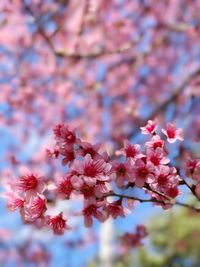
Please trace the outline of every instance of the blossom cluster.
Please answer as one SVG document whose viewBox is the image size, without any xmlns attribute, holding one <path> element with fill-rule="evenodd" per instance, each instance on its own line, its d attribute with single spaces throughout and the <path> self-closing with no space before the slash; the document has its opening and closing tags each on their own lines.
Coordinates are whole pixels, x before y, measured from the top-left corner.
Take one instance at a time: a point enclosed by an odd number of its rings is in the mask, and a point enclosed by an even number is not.
<svg viewBox="0 0 200 267">
<path fill-rule="evenodd" d="M 41 227 L 45 225 L 51 228 L 55 234 L 63 234 L 64 230 L 68 228 L 66 221 L 63 217 L 63 213 L 62 212 L 55 216 L 46 215 L 47 207 L 48 200 L 46 195 L 47 191 L 45 182 L 43 181 L 43 177 L 40 177 L 34 174 L 26 174 L 28 175 L 21 176 L 19 180 L 10 182 L 8 182 L 6 186 L 8 190 L 3 194 L 6 199 L 7 197 L 7 208 L 11 211 L 19 210 L 21 216 L 24 223 L 29 224 L 33 224 L 38 227 Z"/>
<path fill-rule="evenodd" d="M 135 231 L 133 233 L 127 232 L 122 235 L 119 237 L 122 253 L 126 253 L 132 249 L 134 248 L 142 245 L 142 241 L 148 234 L 146 229 L 144 225 L 137 225 Z"/>
<path fill-rule="evenodd" d="M 161 206 L 165 209 L 171 207 L 175 198 L 179 195 L 179 187 L 180 178 L 176 168 L 171 166 L 166 147 L 166 139 L 163 139 L 161 135 L 166 136 L 168 142 L 172 143 L 178 140 L 183 141 L 182 129 L 177 129 L 173 124 L 169 123 L 166 128 L 159 130 L 158 124 L 154 121 L 148 121 L 147 125 L 141 128 L 142 134 L 150 136 L 149 140 L 145 142 L 143 146 L 137 144 L 133 144 L 127 140 L 124 141 L 124 145 L 122 149 L 115 151 L 114 156 L 109 155 L 103 148 L 103 145 L 99 144 L 93 145 L 80 139 L 75 130 L 64 124 L 59 124 L 54 128 L 54 132 L 56 143 L 53 150 L 47 150 L 48 156 L 62 161 L 62 163 L 67 169 L 62 178 L 49 187 L 42 177 L 32 174 L 27 174 L 21 177 L 17 180 L 9 184 L 9 190 L 6 194 L 8 200 L 7 206 L 10 211 L 19 210 L 22 218 L 25 223 L 30 223 L 41 227 L 42 226 L 50 227 L 55 234 L 62 234 L 65 230 L 70 228 L 64 215 L 62 212 L 53 217 L 48 214 L 49 201 L 57 201 L 60 199 L 72 199 L 75 197 L 79 197 L 83 200 L 83 204 L 81 213 L 84 218 L 84 222 L 86 227 L 92 226 L 94 218 L 103 223 L 110 216 L 115 219 L 118 217 L 125 217 L 127 211 L 126 202 L 123 200 L 129 197 L 115 192 L 115 191 L 138 188 L 142 189 L 151 197 L 149 201 Z M 53 200 L 48 199 L 49 194 L 53 195 Z M 140 200 L 130 195 L 131 200 Z"/>
</svg>

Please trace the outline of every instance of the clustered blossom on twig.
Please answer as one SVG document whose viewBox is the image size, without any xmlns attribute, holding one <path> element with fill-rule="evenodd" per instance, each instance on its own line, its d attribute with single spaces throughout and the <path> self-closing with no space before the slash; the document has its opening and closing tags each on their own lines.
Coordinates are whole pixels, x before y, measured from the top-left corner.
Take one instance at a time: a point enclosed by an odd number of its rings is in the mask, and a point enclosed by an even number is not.
<svg viewBox="0 0 200 267">
<path fill-rule="evenodd" d="M 135 230 L 133 233 L 127 232 L 122 235 L 119 237 L 121 253 L 124 254 L 125 254 L 129 251 L 134 248 L 142 245 L 142 241 L 148 234 L 146 229 L 144 225 L 137 225 Z"/>
<path fill-rule="evenodd" d="M 166 146 L 166 140 L 161 138 L 163 132 L 170 144 L 178 140 L 183 141 L 182 130 L 177 128 L 172 124 L 167 124 L 166 129 L 159 130 L 158 124 L 154 121 L 148 121 L 147 125 L 141 128 L 142 133 L 150 136 L 149 140 L 145 142 L 143 146 L 131 143 L 127 140 L 124 141 L 124 147 L 120 150 L 116 152 L 114 157 L 109 156 L 107 152 L 103 150 L 100 144 L 93 145 L 82 140 L 78 136 L 76 132 L 66 125 L 62 124 L 58 124 L 54 129 L 56 144 L 54 150 L 47 150 L 48 155 L 56 160 L 62 160 L 62 164 L 68 167 L 61 180 L 50 187 L 46 185 L 43 179 L 34 174 L 26 174 L 16 181 L 8 183 L 9 191 L 4 194 L 7 198 L 7 206 L 10 211 L 19 210 L 23 221 L 29 223 L 39 226 L 45 226 L 51 228 L 55 234 L 63 234 L 69 227 L 63 211 L 55 216 L 48 215 L 49 192 L 54 202 L 60 199 L 70 199 L 76 196 L 81 196 L 83 200 L 82 214 L 84 218 L 85 226 L 89 227 L 92 226 L 94 218 L 103 223 L 110 216 L 115 219 L 118 217 L 125 217 L 127 210 L 125 199 L 142 202 L 151 202 L 165 209 L 169 208 L 176 204 L 181 206 L 190 207 L 188 204 L 180 203 L 174 199 L 180 194 L 179 185 L 184 183 L 174 166 L 169 165 L 170 161 Z M 198 198 L 200 194 L 199 184 L 200 161 L 196 160 L 190 160 L 187 166 L 187 170 L 197 182 L 196 189 L 192 191 Z M 141 199 L 132 195 L 128 195 L 114 192 L 123 189 L 123 193 L 127 188 L 139 188 L 144 190 L 151 198 Z M 114 200 L 109 197 L 116 197 Z"/>
</svg>

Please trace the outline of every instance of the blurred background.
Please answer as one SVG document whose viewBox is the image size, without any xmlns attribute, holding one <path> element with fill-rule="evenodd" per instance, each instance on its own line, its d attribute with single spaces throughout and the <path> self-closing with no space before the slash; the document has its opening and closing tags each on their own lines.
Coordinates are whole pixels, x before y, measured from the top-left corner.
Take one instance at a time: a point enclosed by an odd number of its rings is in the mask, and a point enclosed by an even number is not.
<svg viewBox="0 0 200 267">
<path fill-rule="evenodd" d="M 162 127 L 169 121 L 184 129 L 185 141 L 168 148 L 170 152 L 172 164 L 182 170 L 186 157 L 200 157 L 200 0 L 74 0 L 0 0 L 0 166 L 1 182 L 5 178 L 14 179 L 26 170 L 36 171 L 44 175 L 47 181 L 55 180 L 62 176 L 64 170 L 62 166 L 47 159 L 46 150 L 54 145 L 52 129 L 56 123 L 66 123 L 77 129 L 84 140 L 93 143 L 101 142 L 112 156 L 113 151 L 121 147 L 124 139 L 128 139 L 135 143 L 144 143 L 145 137 L 140 135 L 139 127 L 144 125 L 148 119 L 157 119 Z M 200 266 L 198 251 L 200 230 L 198 226 L 199 216 L 177 209 L 173 211 L 164 211 L 149 204 L 137 205 L 126 219 L 111 220 L 100 226 L 97 222 L 91 230 L 84 229 L 83 222 L 75 218 L 72 222 L 74 231 L 68 232 L 63 236 L 56 237 L 46 230 L 39 230 L 28 225 L 23 225 L 18 213 L 7 213 L 5 201 L 0 199 L 0 266 L 11 267 L 36 266 L 41 267 L 102 266 L 107 267 L 104 262 L 109 266 L 196 267 Z M 131 232 L 140 223 L 146 223 L 151 235 L 144 241 L 144 247 L 123 255 L 117 242 L 117 236 L 127 231 Z M 58 204 L 58 209 L 65 209 L 66 214 L 73 214 L 79 206 L 79 202 L 75 203 L 64 201 Z M 184 193 L 180 198 L 189 198 L 189 192 L 183 188 Z"/>
</svg>

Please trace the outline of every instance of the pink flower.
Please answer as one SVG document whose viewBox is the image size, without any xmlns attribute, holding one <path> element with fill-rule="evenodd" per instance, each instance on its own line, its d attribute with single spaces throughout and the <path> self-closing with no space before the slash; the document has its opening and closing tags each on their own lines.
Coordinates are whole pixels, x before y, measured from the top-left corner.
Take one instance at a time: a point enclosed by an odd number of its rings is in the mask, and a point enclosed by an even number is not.
<svg viewBox="0 0 200 267">
<path fill-rule="evenodd" d="M 83 157 L 87 155 L 88 154 L 92 157 L 90 158 L 97 160 L 97 159 L 101 159 L 102 157 L 98 152 L 101 146 L 101 144 L 91 145 L 90 143 L 84 142 L 80 142 L 79 144 L 79 148 L 77 152 L 77 155 L 83 156 Z"/>
<path fill-rule="evenodd" d="M 67 175 L 63 180 L 61 180 L 57 186 L 57 190 L 56 190 L 58 194 L 61 198 L 64 198 L 69 199 L 71 194 L 72 193 L 74 189 L 71 182 L 71 175 Z"/>
<path fill-rule="evenodd" d="M 124 148 L 116 152 L 117 155 L 122 155 L 126 157 L 126 158 L 130 158 L 134 159 L 140 157 L 142 155 L 140 151 L 140 145 L 136 144 L 135 145 L 131 144 L 128 140 L 125 140 L 124 143 Z"/>
<path fill-rule="evenodd" d="M 99 201 L 97 202 L 93 199 L 89 199 L 91 200 L 86 200 L 84 206 L 82 213 L 83 213 L 85 226 L 87 227 L 91 227 L 93 223 L 93 216 L 101 222 L 103 222 L 106 218 L 105 214 L 101 213 L 103 212 L 98 209 L 101 208 L 104 204 L 105 206 L 105 202 L 103 201 Z"/>
<path fill-rule="evenodd" d="M 177 186 L 179 181 L 179 176 L 178 176 L 175 168 L 171 168 L 167 166 L 159 166 L 155 171 L 155 176 L 150 178 L 148 178 L 148 183 L 150 184 L 151 188 L 159 192 L 164 193 L 168 192 L 169 189 Z"/>
<path fill-rule="evenodd" d="M 145 162 L 145 160 L 141 159 L 137 159 L 134 166 L 133 173 L 133 182 L 135 179 L 135 185 L 139 187 L 143 187 L 148 178 L 153 178 L 154 176 L 154 169 L 155 169 L 154 165 L 150 162 Z"/>
<path fill-rule="evenodd" d="M 108 186 L 108 183 L 99 181 L 97 181 L 97 183 L 94 188 L 94 194 L 97 198 L 101 198 L 102 197 L 106 194 L 109 193 L 110 190 Z"/>
<path fill-rule="evenodd" d="M 8 210 L 12 211 L 16 211 L 15 210 L 23 208 L 25 200 L 20 196 L 14 193 L 12 195 L 11 193 L 7 196 L 8 198 L 7 206 Z"/>
<path fill-rule="evenodd" d="M 166 185 L 166 182 L 167 184 L 169 180 L 168 177 L 170 172 L 170 168 L 167 166 L 158 166 L 160 167 L 156 168 L 155 172 L 155 176 L 154 176 L 150 178 L 148 178 L 148 183 L 155 184 L 161 186 Z"/>
<path fill-rule="evenodd" d="M 137 225 L 136 230 L 136 234 L 142 238 L 146 237 L 148 235 L 146 227 L 143 225 Z"/>
<path fill-rule="evenodd" d="M 166 191 L 166 195 L 171 198 L 174 198 L 178 196 L 180 192 L 179 191 L 178 187 L 176 186 L 173 186 L 169 187 Z"/>
<path fill-rule="evenodd" d="M 110 191 L 108 187 L 107 187 L 105 182 L 101 181 L 97 181 L 96 185 L 94 186 L 89 186 L 85 183 L 83 184 L 79 190 L 83 195 L 85 199 L 97 197 L 95 198 L 101 198 Z"/>
<path fill-rule="evenodd" d="M 51 158 L 56 158 L 57 159 L 59 155 L 59 153 L 58 149 L 55 148 L 54 150 L 46 149 L 47 156 Z"/>
<path fill-rule="evenodd" d="M 71 173 L 69 174 L 71 178 L 70 177 L 70 181 L 72 185 L 75 190 L 80 190 L 81 188 L 84 184 L 84 182 L 81 175 L 80 175 L 75 171 L 73 170 L 71 175 Z"/>
<path fill-rule="evenodd" d="M 120 199 L 111 203 L 108 203 L 106 207 L 104 209 L 106 212 L 108 217 L 109 216 L 111 215 L 113 219 L 116 219 L 118 216 L 125 217 L 125 213 L 124 209 L 122 205 L 122 200 Z"/>
<path fill-rule="evenodd" d="M 68 225 L 66 223 L 66 219 L 63 218 L 63 214 L 62 212 L 56 216 L 46 216 L 46 221 L 47 225 L 49 225 L 52 229 L 54 233 L 54 234 L 61 235 L 65 232 L 63 231 L 70 229 Z"/>
<path fill-rule="evenodd" d="M 148 119 L 148 123 L 143 127 L 140 127 L 142 134 L 146 135 L 147 134 L 154 134 L 157 128 L 157 123 L 155 121 L 149 120 Z"/>
<path fill-rule="evenodd" d="M 200 160 L 195 159 L 193 160 L 188 160 L 187 164 L 186 165 L 186 170 L 188 175 L 192 175 L 190 176 L 195 180 L 200 181 Z"/>
<path fill-rule="evenodd" d="M 6 191 L 2 193 L 1 192 L 1 197 L 2 197 L 7 200 L 7 206 L 8 210 L 13 211 L 23 208 L 25 200 L 23 196 L 21 196 L 17 191 L 16 193 L 15 188 L 16 181 L 15 179 L 13 180 L 8 177 L 4 176 L 1 182 L 3 186 Z"/>
<path fill-rule="evenodd" d="M 24 192 L 34 189 L 36 189 L 38 185 L 38 180 L 36 176 L 32 174 L 30 175 L 26 175 L 22 176 L 18 182 L 16 184 L 18 190 Z"/>
<path fill-rule="evenodd" d="M 112 169 L 116 175 L 116 183 L 118 187 L 123 187 L 126 181 L 130 181 L 133 182 L 132 171 L 133 165 L 131 160 L 129 159 L 123 163 L 117 162 L 113 162 L 113 167 Z"/>
<path fill-rule="evenodd" d="M 32 222 L 41 217 L 47 209 L 46 205 L 47 201 L 44 195 L 37 194 L 37 195 L 30 198 L 28 202 L 29 203 L 25 203 L 24 208 L 24 212 L 22 212 L 22 215 L 25 221 L 30 222 Z"/>
<path fill-rule="evenodd" d="M 28 192 L 30 196 L 34 194 L 41 193 L 43 193 L 45 189 L 45 184 L 42 180 L 42 177 L 37 177 L 36 175 L 32 174 L 28 175 L 21 176 L 21 178 L 15 183 L 15 187 L 18 192 Z"/>
<path fill-rule="evenodd" d="M 183 137 L 183 133 L 182 129 L 178 128 L 180 129 L 176 129 L 176 128 L 172 123 L 168 123 L 167 126 L 166 130 L 164 129 L 162 129 L 162 131 L 167 137 L 167 139 L 169 143 L 173 143 L 177 140 L 183 141 L 184 140 Z"/>
<path fill-rule="evenodd" d="M 166 157 L 165 158 L 164 152 L 162 148 L 157 148 L 154 150 L 148 149 L 147 152 L 147 160 L 148 160 L 154 164 L 156 166 L 158 166 L 162 164 L 167 164 L 171 161 Z"/>
<path fill-rule="evenodd" d="M 75 132 L 72 130 L 66 125 L 62 124 L 59 124 L 55 126 L 53 130 L 55 135 L 55 137 L 58 142 L 59 145 L 61 141 L 62 144 L 68 145 L 72 145 L 75 144 L 77 140 Z"/>
<path fill-rule="evenodd" d="M 141 225 L 138 225 L 136 228 L 136 229 L 135 233 L 129 233 L 127 232 L 121 236 L 120 235 L 120 239 L 119 237 L 122 247 L 123 245 L 123 249 L 124 253 L 128 253 L 126 252 L 129 251 L 134 248 L 142 245 L 142 239 L 146 237 L 147 236 L 147 232 L 145 226 Z"/>
<path fill-rule="evenodd" d="M 93 160 L 89 154 L 87 154 L 84 158 L 83 160 L 75 160 L 73 165 L 72 168 L 77 174 L 73 179 L 72 181 L 72 185 L 74 181 L 75 183 L 75 177 L 77 177 L 77 179 L 82 179 L 86 184 L 90 186 L 94 186 L 97 182 L 98 181 L 110 181 L 111 167 L 112 167 L 111 164 L 107 163 L 102 159 L 98 160 Z"/>
<path fill-rule="evenodd" d="M 146 142 L 145 147 L 148 149 L 153 149 L 155 150 L 157 148 L 163 148 L 164 146 L 164 140 L 161 139 L 159 135 L 154 135 L 151 140 L 152 141 Z"/>
<path fill-rule="evenodd" d="M 75 160 L 76 156 L 75 152 L 73 148 L 74 147 L 69 146 L 69 147 L 60 148 L 60 154 L 65 157 L 62 160 L 62 164 L 65 165 L 70 164 Z"/>
<path fill-rule="evenodd" d="M 194 171 L 199 162 L 197 161 L 199 160 L 193 159 L 189 159 L 186 163 L 186 168 L 188 172 L 189 170 L 189 173 L 193 174 Z"/>
</svg>

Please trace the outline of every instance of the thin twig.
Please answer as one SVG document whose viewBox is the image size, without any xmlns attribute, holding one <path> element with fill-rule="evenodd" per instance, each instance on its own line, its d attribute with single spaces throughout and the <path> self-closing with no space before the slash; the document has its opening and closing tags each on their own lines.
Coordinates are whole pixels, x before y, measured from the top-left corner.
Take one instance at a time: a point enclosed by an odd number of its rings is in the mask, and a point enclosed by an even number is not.
<svg viewBox="0 0 200 267">
<path fill-rule="evenodd" d="M 150 187 L 147 183 L 144 187 L 146 189 L 160 196 L 161 197 L 162 197 L 168 200 L 169 201 L 173 200 L 172 199 L 161 192 L 155 190 L 151 188 Z"/>
</svg>

